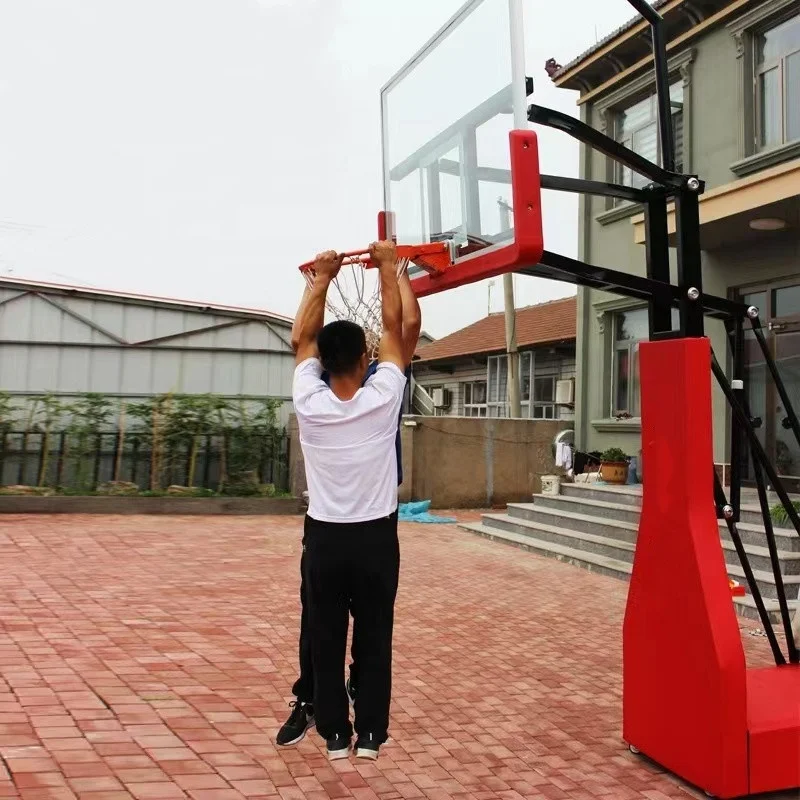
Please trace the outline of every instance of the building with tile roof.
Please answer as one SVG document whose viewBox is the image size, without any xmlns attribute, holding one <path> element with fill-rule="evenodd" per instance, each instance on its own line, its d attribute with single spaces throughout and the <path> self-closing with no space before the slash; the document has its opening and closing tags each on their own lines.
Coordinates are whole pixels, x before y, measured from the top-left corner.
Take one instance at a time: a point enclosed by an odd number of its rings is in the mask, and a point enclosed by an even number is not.
<svg viewBox="0 0 800 800">
<path fill-rule="evenodd" d="M 455 416 L 507 416 L 507 364 L 504 313 L 495 313 L 440 339 L 419 347 L 413 369 L 416 388 L 414 396 L 416 412 Z M 575 376 L 576 302 L 575 296 L 518 309 L 516 313 L 516 330 L 520 361 L 521 389 L 524 416 L 545 419 L 570 419 L 573 413 L 572 403 L 556 404 L 556 397 L 559 381 L 563 392 L 570 390 Z"/>
</svg>

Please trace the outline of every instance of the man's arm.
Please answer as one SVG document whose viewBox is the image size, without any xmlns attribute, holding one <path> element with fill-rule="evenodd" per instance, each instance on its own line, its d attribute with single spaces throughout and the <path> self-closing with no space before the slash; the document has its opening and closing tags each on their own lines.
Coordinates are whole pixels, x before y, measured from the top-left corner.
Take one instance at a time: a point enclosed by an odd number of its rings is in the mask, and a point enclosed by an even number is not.
<svg viewBox="0 0 800 800">
<path fill-rule="evenodd" d="M 332 251 L 328 251 L 317 256 L 314 266 L 315 280 L 306 300 L 305 307 L 296 322 L 297 327 L 296 365 L 308 359 L 318 357 L 317 337 L 324 323 L 324 313 L 328 288 L 340 269 L 343 257 Z"/>
<path fill-rule="evenodd" d="M 299 334 L 301 322 L 305 313 L 310 295 L 311 291 L 310 287 L 306 283 L 303 293 L 293 324 L 291 332 L 291 345 L 294 352 L 297 353 L 299 345 Z"/>
<path fill-rule="evenodd" d="M 421 327 L 422 317 L 418 299 L 413 291 L 407 269 L 404 269 L 398 281 L 402 305 L 402 329 L 403 351 L 405 365 L 404 368 L 410 365 L 417 348 Z"/>
<path fill-rule="evenodd" d="M 378 242 L 370 246 L 370 255 L 380 272 L 381 299 L 383 330 L 379 351 L 379 362 L 393 363 L 403 372 L 406 367 L 403 344 L 402 301 L 397 276 L 397 256 L 395 244 L 391 242 Z"/>
</svg>

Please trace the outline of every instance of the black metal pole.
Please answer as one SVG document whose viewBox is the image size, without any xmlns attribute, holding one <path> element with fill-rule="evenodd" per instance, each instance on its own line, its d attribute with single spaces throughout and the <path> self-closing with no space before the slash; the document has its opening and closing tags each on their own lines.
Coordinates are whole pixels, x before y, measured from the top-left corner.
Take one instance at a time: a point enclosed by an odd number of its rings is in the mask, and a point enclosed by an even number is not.
<svg viewBox="0 0 800 800">
<path fill-rule="evenodd" d="M 120 449 L 122 445 L 122 431 L 118 430 L 115 435 L 115 442 L 113 455 L 112 476 L 111 481 L 119 481 L 118 466 L 120 462 Z"/>
<path fill-rule="evenodd" d="M 651 23 L 652 41 L 654 56 L 656 91 L 658 111 L 662 164 L 667 171 L 675 171 L 675 151 L 673 130 L 666 45 L 666 38 L 664 30 L 663 18 L 659 16 L 659 20 Z"/>
<path fill-rule="evenodd" d="M 212 436 L 207 434 L 205 438 L 204 459 L 203 482 L 203 488 L 210 489 L 210 475 L 212 446 Z"/>
<path fill-rule="evenodd" d="M 664 194 L 651 196 L 645 206 L 646 258 L 647 278 L 663 284 L 670 284 L 670 276 L 667 202 Z M 654 334 L 664 333 L 672 330 L 672 303 L 662 295 L 654 295 L 649 303 L 649 317 L 650 339 L 654 338 Z"/>
<path fill-rule="evenodd" d="M 750 318 L 751 325 L 770 372 L 784 408 L 792 430 L 800 447 L 800 422 L 795 412 L 776 363 L 769 350 L 759 318 Z"/>
<path fill-rule="evenodd" d="M 139 485 L 137 479 L 139 452 L 140 440 L 137 434 L 133 439 L 131 451 L 131 483 Z"/>
<path fill-rule="evenodd" d="M 3 429 L 0 439 L 0 485 L 5 485 L 5 464 L 7 443 L 8 431 Z"/>
<path fill-rule="evenodd" d="M 681 334 L 686 337 L 702 337 L 704 333 L 704 322 L 699 213 L 699 203 L 697 191 L 689 187 L 678 193 L 675 200 L 677 239 L 678 283 L 681 294 L 679 300 Z"/>
<path fill-rule="evenodd" d="M 102 453 L 103 433 L 97 433 L 95 437 L 95 455 L 93 473 L 93 483 L 92 488 L 93 490 L 97 488 L 99 481 L 99 477 Z"/>
<path fill-rule="evenodd" d="M 749 420 L 748 416 L 740 404 L 715 356 L 712 353 L 712 370 L 735 415 L 737 415 L 748 440 L 753 458 L 761 463 L 783 506 L 796 531 L 800 534 L 800 517 L 783 485 L 782 481 L 771 464 Z"/>
<path fill-rule="evenodd" d="M 781 665 L 785 664 L 786 660 L 778 642 L 767 610 L 736 524 L 731 517 L 723 514 L 731 538 L 743 569 L 745 577 L 751 591 L 761 622 L 773 653 L 776 664 Z M 714 474 L 715 491 L 718 501 L 723 503 L 723 509 L 726 505 L 724 489 L 715 470 Z"/>
<path fill-rule="evenodd" d="M 743 433 L 740 422 L 735 415 L 731 415 L 730 444 L 730 499 L 734 512 L 734 520 L 739 522 L 741 511 L 741 486 L 742 470 L 747 452 L 743 438 Z M 750 414 L 744 389 L 744 337 L 743 322 L 741 318 L 727 320 L 726 325 L 732 356 L 733 378 L 732 388 L 750 419 Z"/>
<path fill-rule="evenodd" d="M 530 122 L 562 131 L 613 160 L 623 164 L 661 186 L 676 189 L 685 185 L 686 178 L 655 164 L 583 122 L 567 114 L 542 106 L 531 104 L 528 109 L 528 118 Z"/>
<path fill-rule="evenodd" d="M 64 460 L 66 443 L 66 431 L 61 431 L 59 439 L 59 445 L 57 461 L 56 476 L 56 487 L 61 486 L 63 475 Z"/>
<path fill-rule="evenodd" d="M 582 194 L 586 194 L 618 199 L 636 203 L 645 203 L 651 193 L 646 190 L 612 183 L 543 174 L 540 177 L 540 185 L 542 189 Z"/>
<path fill-rule="evenodd" d="M 27 460 L 28 438 L 28 434 L 27 431 L 22 434 L 20 449 L 20 459 L 17 482 L 20 486 L 25 484 L 25 469 Z"/>
<path fill-rule="evenodd" d="M 753 458 L 754 475 L 757 486 L 759 499 L 775 585 L 782 623 L 789 653 L 789 662 L 798 663 L 800 659 L 792 628 L 792 620 L 788 605 L 785 587 L 783 580 L 767 494 L 761 466 Z"/>
</svg>

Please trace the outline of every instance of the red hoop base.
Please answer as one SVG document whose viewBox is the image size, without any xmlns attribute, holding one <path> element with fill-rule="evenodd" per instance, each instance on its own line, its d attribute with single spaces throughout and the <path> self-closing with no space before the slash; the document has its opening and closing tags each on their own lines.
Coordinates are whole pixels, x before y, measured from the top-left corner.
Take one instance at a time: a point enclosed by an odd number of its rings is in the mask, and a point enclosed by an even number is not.
<svg viewBox="0 0 800 800">
<path fill-rule="evenodd" d="M 643 505 L 623 632 L 623 736 L 631 746 L 687 781 L 722 799 L 800 787 L 800 664 L 747 670 L 714 508 L 710 344 L 707 338 L 642 343 L 640 350 L 644 484 Z"/>
</svg>

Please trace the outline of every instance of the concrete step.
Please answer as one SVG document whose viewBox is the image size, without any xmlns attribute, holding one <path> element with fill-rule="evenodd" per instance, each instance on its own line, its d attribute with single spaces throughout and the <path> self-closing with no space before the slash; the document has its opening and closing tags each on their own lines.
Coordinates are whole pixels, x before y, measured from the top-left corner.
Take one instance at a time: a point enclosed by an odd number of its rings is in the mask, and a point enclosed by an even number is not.
<svg viewBox="0 0 800 800">
<path fill-rule="evenodd" d="M 750 594 L 743 597 L 734 597 L 733 599 L 739 615 L 747 618 L 756 619 L 760 619 L 755 602 Z M 764 598 L 764 603 L 771 621 L 776 624 L 775 632 L 780 644 L 783 644 L 783 630 L 780 626 L 781 622 L 780 611 L 778 601 L 775 599 Z M 800 610 L 800 600 L 789 600 L 788 605 L 792 619 L 794 619 L 794 615 Z"/>
<path fill-rule="evenodd" d="M 580 567 L 587 570 L 618 579 L 629 580 L 633 565 L 627 561 L 542 539 L 528 533 L 523 533 L 478 523 L 465 523 L 458 526 L 464 530 L 491 540 L 511 545 L 532 553 L 551 558 Z M 754 619 L 758 617 L 754 602 L 750 594 L 744 597 L 733 598 L 737 612 L 743 616 Z M 773 623 L 779 621 L 779 616 L 777 600 L 764 598 Z M 800 606 L 800 600 L 790 600 L 789 604 L 793 614 Z"/>
<path fill-rule="evenodd" d="M 626 521 L 573 511 L 571 507 L 559 508 L 552 504 L 541 504 L 538 498 L 535 503 L 514 503 L 507 506 L 507 514 L 515 519 L 520 519 L 597 535 L 628 542 L 635 543 L 638 532 L 638 518 L 634 521 Z"/>
<path fill-rule="evenodd" d="M 483 514 L 482 518 L 484 527 L 496 528 L 515 533 L 526 535 L 562 546 L 604 556 L 631 564 L 635 550 L 635 543 L 626 541 L 620 538 L 604 536 L 599 530 L 595 533 L 575 529 L 566 525 L 558 526 L 541 521 L 537 521 L 500 514 Z"/>
<path fill-rule="evenodd" d="M 612 543 L 621 542 L 635 544 L 639 528 L 636 524 L 610 519 L 603 519 L 547 507 L 543 508 L 536 504 L 509 504 L 507 517 L 512 521 L 532 523 L 538 527 L 543 526 L 595 535 L 605 539 Z M 759 532 L 752 526 L 741 524 L 739 527 L 753 570 L 771 571 L 772 567 L 764 531 Z M 780 544 L 788 537 L 777 538 L 779 543 L 778 551 L 782 573 L 786 576 L 800 574 L 800 551 L 780 550 Z M 725 525 L 722 543 L 728 563 L 738 564 L 738 557 Z M 488 515 L 493 521 L 501 519 L 503 515 Z M 502 527 L 508 527 L 508 523 L 502 522 Z"/>
<path fill-rule="evenodd" d="M 561 497 L 577 500 L 586 501 L 640 509 L 642 500 L 642 486 L 630 487 L 614 487 L 602 484 L 583 484 L 561 483 Z M 752 490 L 746 490 L 740 510 L 742 523 L 764 526 L 762 516 L 756 493 Z M 779 499 L 774 492 L 769 492 L 768 497 L 768 505 L 772 507 L 779 504 Z M 623 516 L 618 517 L 612 513 L 608 513 L 609 517 L 631 521 Z M 784 528 L 788 531 L 796 532 L 790 525 Z M 797 495 L 791 495 L 792 499 L 798 499 Z"/>
<path fill-rule="evenodd" d="M 613 519 L 638 525 L 640 515 L 640 507 L 629 504 L 597 500 L 582 496 L 573 496 L 563 493 L 559 495 L 534 494 L 533 499 L 536 506 L 560 510 L 571 511 L 601 519 Z"/>
<path fill-rule="evenodd" d="M 557 512 L 569 512 L 598 521 L 613 520 L 638 526 L 640 515 L 640 509 L 630 505 L 594 500 L 580 496 L 536 494 L 533 504 L 512 504 L 509 508 L 510 515 L 544 520 L 544 509 L 552 509 Z M 760 512 L 752 515 L 756 523 L 744 521 L 738 524 L 740 534 L 745 544 L 766 546 L 766 537 Z M 794 529 L 774 526 L 777 548 L 781 551 L 800 553 L 800 537 Z M 727 524 L 720 519 L 719 523 L 723 539 L 730 540 Z M 530 511 L 535 507 L 537 510 L 535 514 Z M 550 524 L 558 524 L 554 518 Z"/>
<path fill-rule="evenodd" d="M 628 524 L 606 520 L 603 528 L 598 527 L 595 532 L 576 530 L 569 525 L 569 520 L 562 518 L 562 524 L 557 526 L 536 520 L 499 514 L 483 514 L 482 523 L 484 527 L 532 537 L 538 540 L 632 564 L 636 545 L 615 535 L 604 535 L 603 531 L 613 531 L 613 525 L 627 526 Z M 777 588 L 766 548 L 753 545 L 745 545 L 760 592 L 764 598 L 777 598 Z M 746 585 L 744 573 L 732 543 L 723 541 L 728 574 Z M 797 598 L 800 587 L 800 575 L 786 573 L 786 561 L 782 561 L 782 574 L 788 598 Z M 797 566 L 798 559 L 788 561 L 789 566 Z M 800 554 L 787 554 L 791 556 L 800 556 Z"/>
<path fill-rule="evenodd" d="M 578 566 L 590 571 L 612 577 L 629 580 L 632 568 L 631 564 L 627 562 L 546 541 L 539 540 L 531 536 L 488 526 L 478 523 L 466 523 L 459 526 L 463 529 L 482 536 L 490 540 L 511 544 L 524 550 Z"/>
<path fill-rule="evenodd" d="M 642 500 L 642 486 L 636 487 L 613 487 L 602 484 L 589 484 L 561 483 L 561 494 L 568 497 L 577 497 L 615 504 L 631 506 L 640 509 Z"/>
</svg>

